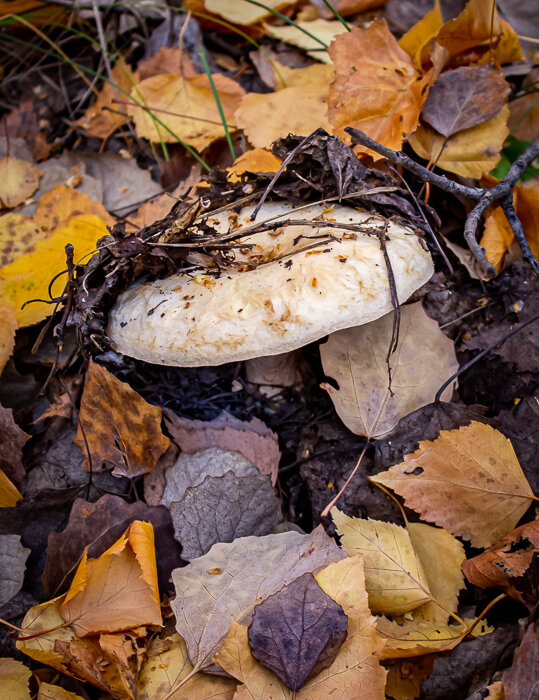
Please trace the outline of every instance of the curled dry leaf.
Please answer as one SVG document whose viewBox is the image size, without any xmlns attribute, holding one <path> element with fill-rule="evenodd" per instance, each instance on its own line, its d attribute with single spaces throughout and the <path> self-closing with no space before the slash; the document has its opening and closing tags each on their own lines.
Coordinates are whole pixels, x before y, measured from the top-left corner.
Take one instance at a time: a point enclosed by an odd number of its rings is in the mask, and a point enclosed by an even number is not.
<svg viewBox="0 0 539 700">
<path fill-rule="evenodd" d="M 204 555 L 216 542 L 231 542 L 236 538 L 254 535 L 259 536 L 269 534 L 276 525 L 282 522 L 281 502 L 276 496 L 268 476 L 254 474 L 238 477 L 230 470 L 222 476 L 216 477 L 208 476 L 197 486 L 187 488 L 181 501 L 170 503 L 170 512 L 177 540 L 182 546 L 182 559 L 191 560 Z"/>
<path fill-rule="evenodd" d="M 320 527 L 308 535 L 301 535 L 295 531 L 261 537 L 248 537 L 240 538 L 231 543 L 219 543 L 214 545 L 208 553 L 191 562 L 188 566 L 173 571 L 172 576 L 177 595 L 171 604 L 176 618 L 176 628 L 186 642 L 192 664 L 198 670 L 205 670 L 211 667 L 212 657 L 218 651 L 226 634 L 232 617 L 241 623 L 248 623 L 252 618 L 255 605 L 304 573 L 318 571 L 329 563 L 342 559 L 345 555 Z"/>
<path fill-rule="evenodd" d="M 134 123 L 138 136 L 154 142 L 174 143 L 179 139 L 198 150 L 202 150 L 213 141 L 226 135 L 208 78 L 205 74 L 197 75 L 191 78 L 162 74 L 143 80 L 134 87 L 130 96 L 142 106 L 128 106 L 127 110 Z M 245 91 L 237 82 L 220 74 L 212 75 L 227 122 L 233 125 L 233 116 Z M 159 122 L 152 118 L 152 109 L 154 109 Z"/>
<path fill-rule="evenodd" d="M 19 592 L 22 586 L 24 578 L 26 562 L 31 550 L 22 546 L 20 535 L 13 534 L 9 535 L 0 535 L 0 606 L 4 605 Z"/>
<path fill-rule="evenodd" d="M 499 587 L 516 600 L 531 607 L 537 602 L 537 594 L 534 582 L 534 572 L 531 568 L 533 560 L 539 551 L 539 520 L 525 524 L 510 532 L 483 553 L 464 562 L 462 567 L 467 579 L 473 584 L 482 588 Z"/>
<path fill-rule="evenodd" d="M 149 404 L 126 383 L 120 381 L 103 367 L 92 361 L 86 374 L 79 415 L 79 425 L 74 442 L 85 452 L 89 448 L 92 468 L 98 471 L 113 468 L 113 474 L 132 478 L 151 471 L 159 457 L 167 450 L 171 440 L 164 436 L 161 429 L 162 409 Z M 89 456 L 87 454 L 81 467 L 90 471 Z"/>
<path fill-rule="evenodd" d="M 468 426 L 450 431 L 441 431 L 437 440 L 420 442 L 418 450 L 405 456 L 403 462 L 375 476 L 371 480 L 384 484 L 404 497 L 406 505 L 420 513 L 423 517 L 445 528 L 453 534 L 466 538 L 476 547 L 490 546 L 515 526 L 532 502 L 533 494 L 520 466 L 510 441 L 499 432 L 485 424 L 473 422 Z"/>
<path fill-rule="evenodd" d="M 361 553 L 365 561 L 365 577 L 366 589 L 369 595 L 369 607 L 373 612 L 399 615 L 410 611 L 431 600 L 431 595 L 426 577 L 420 560 L 412 545 L 408 532 L 402 527 L 395 524 L 368 519 L 349 517 L 336 508 L 332 508 L 331 514 L 341 539 L 342 548 L 350 556 Z"/>
<path fill-rule="evenodd" d="M 376 19 L 366 29 L 356 28 L 337 37 L 328 50 L 335 65 L 335 78 L 328 95 L 328 117 L 335 133 L 350 142 L 350 138 L 344 131 L 345 127 L 357 128 L 391 149 L 400 150 L 404 137 L 416 129 L 431 77 L 420 76 L 409 57 L 390 32 L 385 20 Z M 378 154 L 369 153 L 375 158 L 381 158 Z"/>
<path fill-rule="evenodd" d="M 503 108 L 511 88 L 500 71 L 493 64 L 483 66 L 465 66 L 443 73 L 432 87 L 421 112 L 421 118 L 446 138 L 459 131 L 476 126 L 494 117 Z"/>
<path fill-rule="evenodd" d="M 238 689 L 234 700 L 268 700 L 270 691 L 276 700 L 326 700 L 331 697 L 340 700 L 357 700 L 359 691 L 364 700 L 380 700 L 384 699 L 385 671 L 381 666 L 378 658 L 384 642 L 375 633 L 375 619 L 371 616 L 367 601 L 362 558 L 359 554 L 329 565 L 314 576 L 321 588 L 338 604 L 342 607 L 348 619 L 348 634 L 333 664 L 312 678 L 298 692 L 291 691 L 268 670 L 256 662 L 250 651 L 248 641 L 248 629 L 232 620 L 227 637 L 220 651 L 215 657 L 215 661 L 243 684 Z"/>
<path fill-rule="evenodd" d="M 522 700 L 526 699 L 533 700 L 537 695 L 537 690 L 539 686 L 539 629 L 536 622 L 532 622 L 528 627 L 520 644 L 515 653 L 511 668 L 505 671 L 503 675 L 503 682 L 505 693 L 505 700 Z"/>
<path fill-rule="evenodd" d="M 274 672 L 290 690 L 299 690 L 307 680 L 332 664 L 347 636 L 348 621 L 342 607 L 323 591 L 311 573 L 305 573 L 257 605 L 248 632 L 251 653 L 262 665 Z"/>
<path fill-rule="evenodd" d="M 29 683 L 32 673 L 22 662 L 9 658 L 0 658 L 0 687 L 5 698 L 12 698 L 15 700 L 30 700 L 31 696 L 29 687 Z"/>
<path fill-rule="evenodd" d="M 331 334 L 326 344 L 320 346 L 321 355 L 324 372 L 338 382 L 338 390 L 328 384 L 321 385 L 328 391 L 341 419 L 353 433 L 370 437 L 380 437 L 391 431 L 403 417 L 433 401 L 438 389 L 458 368 L 453 342 L 443 334 L 436 321 L 428 317 L 419 302 L 401 308 L 401 319 L 398 346 L 390 358 L 392 383 L 390 388 L 388 368 L 384 360 L 391 345 L 394 313 L 387 314 L 370 323 Z M 453 390 L 450 385 L 445 391 L 441 398 L 449 399 Z"/>
<path fill-rule="evenodd" d="M 506 104 L 496 116 L 474 127 L 458 132 L 447 138 L 438 133 L 428 126 L 422 125 L 409 137 L 408 141 L 416 153 L 422 158 L 430 162 L 435 163 L 437 167 L 464 177 L 469 177 L 478 179 L 488 174 L 498 161 L 503 144 L 509 132 L 507 121 L 509 110 Z"/>
<path fill-rule="evenodd" d="M 153 529 L 150 523 L 134 521 L 118 541 L 97 559 L 88 559 L 85 553 L 69 589 L 61 604 L 61 614 L 65 621 L 70 623 L 77 635 L 81 637 L 91 634 L 120 631 L 144 625 L 161 625 L 160 601 L 158 588 Z"/>
<path fill-rule="evenodd" d="M 9 155 L 0 159 L 0 206 L 7 208 L 12 208 L 22 203 L 32 195 L 38 187 L 41 174 L 39 168 L 32 163 Z"/>
</svg>

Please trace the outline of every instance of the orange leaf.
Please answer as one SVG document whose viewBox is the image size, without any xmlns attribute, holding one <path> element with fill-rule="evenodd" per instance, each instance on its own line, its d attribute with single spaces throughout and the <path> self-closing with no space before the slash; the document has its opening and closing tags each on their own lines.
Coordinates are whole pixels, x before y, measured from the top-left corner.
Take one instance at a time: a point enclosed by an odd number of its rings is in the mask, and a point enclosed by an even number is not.
<svg viewBox="0 0 539 700">
<path fill-rule="evenodd" d="M 269 151 L 261 148 L 258 148 L 248 151 L 237 158 L 232 166 L 228 168 L 228 179 L 233 182 L 240 180 L 240 175 L 246 172 L 260 172 L 264 173 L 277 171 L 282 163 L 281 159 L 274 155 Z"/>
<path fill-rule="evenodd" d="M 329 47 L 329 53 L 335 64 L 335 77 L 328 94 L 328 116 L 336 134 L 349 141 L 350 137 L 345 134 L 344 127 L 350 126 L 361 130 L 384 145 L 399 151 L 404 137 L 416 129 L 422 105 L 427 95 L 428 78 L 419 74 L 414 67 L 410 58 L 392 35 L 385 20 L 377 19 L 371 23 L 367 29 L 355 28 L 351 32 L 339 35 Z"/>
<path fill-rule="evenodd" d="M 85 193 L 63 185 L 57 185 L 43 195 L 40 199 L 32 222 L 40 229 L 44 231 L 50 231 L 59 226 L 65 226 L 71 217 L 79 215 L 95 215 L 99 217 L 109 226 L 114 226 L 115 219 L 109 214 L 101 203 L 92 199 Z"/>
<path fill-rule="evenodd" d="M 18 490 L 4 473 L 1 469 L 0 471 L 0 507 L 11 507 L 15 506 L 18 500 L 22 498 L 22 496 Z"/>
<path fill-rule="evenodd" d="M 104 368 L 92 361 L 86 376 L 79 417 L 79 427 L 74 441 L 84 452 L 87 441 L 92 459 L 93 470 L 102 470 L 102 464 L 106 463 L 106 468 L 114 467 L 113 474 L 131 478 L 151 471 L 158 459 L 168 448 L 170 441 L 161 431 L 162 409 L 149 404 L 127 384 L 120 381 Z M 88 470 L 90 467 L 87 455 L 82 467 Z"/>
<path fill-rule="evenodd" d="M 443 20 L 439 0 L 436 0 L 434 7 L 418 22 L 408 30 L 408 32 L 402 36 L 398 43 L 401 48 L 412 58 L 414 64 L 418 69 L 427 60 L 432 42 L 443 25 Z"/>
<path fill-rule="evenodd" d="M 104 632 L 116 632 L 144 625 L 161 625 L 161 618 L 154 545 L 153 527 L 149 523 L 134 521 L 118 541 L 97 559 L 88 559 L 84 556 L 61 606 L 61 614 L 71 625 L 79 637 Z"/>
</svg>

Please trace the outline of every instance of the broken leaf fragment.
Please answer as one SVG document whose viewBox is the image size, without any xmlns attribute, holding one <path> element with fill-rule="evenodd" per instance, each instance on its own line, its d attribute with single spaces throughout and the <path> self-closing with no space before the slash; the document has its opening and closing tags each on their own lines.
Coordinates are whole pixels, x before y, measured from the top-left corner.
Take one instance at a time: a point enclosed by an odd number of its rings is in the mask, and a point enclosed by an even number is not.
<svg viewBox="0 0 539 700">
<path fill-rule="evenodd" d="M 404 498 L 406 505 L 420 513 L 422 517 L 445 528 L 451 533 L 469 540 L 476 547 L 490 546 L 515 526 L 532 502 L 533 495 L 510 442 L 504 435 L 488 425 L 473 421 L 469 426 L 450 431 L 441 431 L 437 440 L 420 442 L 418 450 L 405 456 L 403 462 L 370 478 L 392 489 Z"/>
</svg>

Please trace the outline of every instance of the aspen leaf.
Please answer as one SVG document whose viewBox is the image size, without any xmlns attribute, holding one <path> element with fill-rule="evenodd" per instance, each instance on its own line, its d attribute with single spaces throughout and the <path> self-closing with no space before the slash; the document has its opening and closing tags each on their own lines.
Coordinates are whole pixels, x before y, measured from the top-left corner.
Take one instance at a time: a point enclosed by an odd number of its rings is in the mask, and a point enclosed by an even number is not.
<svg viewBox="0 0 539 700">
<path fill-rule="evenodd" d="M 134 521 L 118 541 L 97 559 L 87 559 L 86 553 L 78 568 L 69 590 L 61 604 L 61 615 L 70 624 L 79 637 L 102 632 L 116 632 L 144 625 L 161 625 L 161 618 L 154 545 L 153 529 L 150 523 Z"/>
<path fill-rule="evenodd" d="M 87 444 L 91 454 L 93 469 L 101 470 L 113 467 L 113 474 L 127 476 L 131 478 L 151 471 L 158 459 L 168 448 L 170 441 L 161 431 L 162 409 L 149 404 L 127 384 L 120 381 L 104 368 L 92 361 L 86 374 L 79 416 L 79 425 L 75 442 L 84 451 Z M 82 468 L 90 469 L 87 454 Z M 84 438 L 81 429 L 81 424 L 84 430 Z"/>
<path fill-rule="evenodd" d="M 32 250 L 36 242 L 41 239 L 47 236 L 32 220 L 21 214 L 13 212 L 9 212 L 0 217 L 0 267 L 8 264 L 14 261 L 21 255 Z"/>
<path fill-rule="evenodd" d="M 420 560 L 412 545 L 408 532 L 402 527 L 395 524 L 368 519 L 355 518 L 347 516 L 336 508 L 332 508 L 331 514 L 340 537 L 343 550 L 350 556 L 361 553 L 365 561 L 365 578 L 366 588 L 369 595 L 369 607 L 373 612 L 397 615 L 408 612 L 431 600 L 431 595 L 426 577 Z"/>
<path fill-rule="evenodd" d="M 30 700 L 31 696 L 29 688 L 29 683 L 32 673 L 23 663 L 11 658 L 0 658 L 0 687 L 2 692 L 2 696 L 7 700 L 13 697 L 13 700 Z"/>
<path fill-rule="evenodd" d="M 101 202 L 95 201 L 85 193 L 63 185 L 57 185 L 41 196 L 32 222 L 43 232 L 49 232 L 60 226 L 65 226 L 73 216 L 86 215 L 94 215 L 103 220 L 106 225 L 113 227 L 115 220 L 106 210 Z"/>
<path fill-rule="evenodd" d="M 324 372 L 337 381 L 338 389 L 329 384 L 322 385 L 328 392 L 341 419 L 353 433 L 370 437 L 379 437 L 388 433 L 396 426 L 400 419 L 421 407 L 432 402 L 440 385 L 458 369 L 453 343 L 440 329 L 437 322 L 427 316 L 420 302 L 401 307 L 401 320 L 397 350 L 390 357 L 392 381 L 391 389 L 387 365 L 384 360 L 392 337 L 394 312 L 387 314 L 372 322 L 331 334 L 327 342 L 319 346 Z M 450 385 L 441 397 L 447 400 L 453 391 Z"/>
<path fill-rule="evenodd" d="M 37 242 L 32 251 L 20 256 L 13 262 L 0 269 L 0 298 L 6 299 L 13 305 L 19 326 L 28 326 L 44 319 L 54 311 L 54 304 L 36 303 L 29 304 L 22 309 L 24 303 L 33 299 L 49 299 L 49 285 L 54 276 L 66 269 L 65 245 L 72 244 L 75 249 L 74 258 L 76 263 L 95 250 L 98 239 L 108 234 L 104 220 L 94 215 L 82 215 L 72 217 L 67 225 L 58 227 L 46 238 Z M 57 297 L 62 293 L 66 280 L 66 276 L 60 276 L 52 286 L 52 294 Z"/>
<path fill-rule="evenodd" d="M 72 628 L 65 625 L 65 621 L 60 612 L 60 607 L 63 596 L 33 607 L 27 612 L 21 625 L 22 635 L 22 640 L 16 643 L 16 648 L 38 662 L 46 664 L 63 672 L 67 672 L 67 668 L 63 661 L 63 656 L 55 647 L 56 640 L 70 642 L 77 638 Z"/>
<path fill-rule="evenodd" d="M 326 700 L 331 697 L 340 700 L 357 700 L 358 694 L 366 700 L 383 700 L 386 671 L 380 666 L 378 659 L 383 644 L 375 631 L 375 619 L 371 616 L 367 603 L 363 570 L 363 561 L 360 555 L 331 564 L 315 575 L 319 585 L 344 611 L 348 618 L 348 635 L 332 665 L 315 676 L 296 692 L 291 691 L 278 680 L 275 675 L 258 663 L 250 652 L 248 640 L 248 628 L 232 620 L 229 632 L 219 652 L 214 658 L 215 662 L 244 684 L 238 687 L 234 700 Z"/>
<path fill-rule="evenodd" d="M 437 440 L 420 442 L 418 450 L 405 456 L 403 462 L 370 478 L 394 490 L 405 499 L 405 504 L 420 513 L 424 518 L 444 527 L 451 533 L 468 539 L 475 547 L 488 547 L 514 527 L 533 501 L 533 494 L 519 464 L 510 441 L 499 432 L 485 424 L 473 422 L 468 426 L 450 431 L 441 431 Z"/>
<path fill-rule="evenodd" d="M 267 0 L 264 2 L 265 8 L 250 3 L 243 0 L 204 0 L 204 6 L 210 12 L 220 16 L 232 23 L 245 26 L 254 24 L 271 15 L 271 9 L 280 10 L 288 6 L 296 4 L 297 0 Z"/>
<path fill-rule="evenodd" d="M 226 135 L 207 75 L 201 74 L 188 79 L 177 75 L 162 74 L 148 78 L 138 83 L 132 91 L 132 98 L 142 106 L 128 106 L 127 110 L 134 123 L 138 136 L 156 142 L 174 143 L 179 139 L 198 150 L 202 150 L 213 141 Z M 237 82 L 220 74 L 212 75 L 227 122 L 232 123 L 233 116 L 245 92 Z M 155 115 L 168 129 L 152 119 L 151 109 L 156 109 Z"/>
<path fill-rule="evenodd" d="M 266 25 L 264 27 L 268 35 L 285 42 L 306 50 L 311 57 L 328 64 L 332 63 L 332 60 L 322 44 L 306 34 L 301 30 L 305 30 L 322 41 L 328 47 L 334 38 L 339 35 L 348 31 L 344 27 L 338 20 L 327 20 L 320 18 L 316 19 L 311 21 L 296 20 L 295 26 L 289 25 L 280 26 Z"/>
<path fill-rule="evenodd" d="M 16 157 L 8 155 L 0 159 L 0 206 L 8 208 L 12 208 L 22 203 L 32 195 L 38 187 L 41 174 L 40 170 L 34 164 Z"/>
<path fill-rule="evenodd" d="M 328 93 L 328 117 L 335 133 L 349 143 L 351 138 L 344 131 L 345 126 L 359 129 L 389 148 L 400 150 L 404 137 L 416 129 L 422 105 L 426 98 L 429 78 L 418 73 L 410 58 L 397 42 L 389 30 L 385 20 L 376 19 L 365 29 L 357 28 L 336 38 L 329 48 L 329 53 L 335 65 L 335 78 Z M 374 153 L 373 158 L 381 158 Z"/>
<path fill-rule="evenodd" d="M 196 673 L 185 684 L 181 682 L 193 672 L 193 667 L 189 660 L 185 642 L 179 634 L 175 633 L 164 639 L 157 638 L 151 641 L 147 650 L 147 659 L 143 664 L 138 676 L 136 696 L 138 700 L 162 700 L 166 697 L 172 700 L 208 700 L 231 700 L 234 695 L 236 683 L 233 679 Z M 180 686 L 176 692 L 173 691 L 176 686 Z"/>
<path fill-rule="evenodd" d="M 496 116 L 478 125 L 456 133 L 448 139 L 426 125 L 422 125 L 409 137 L 408 141 L 416 153 L 422 158 L 431 162 L 435 162 L 437 167 L 464 177 L 479 178 L 489 173 L 499 160 L 499 155 L 509 131 L 507 124 L 509 109 L 506 104 Z"/>
<path fill-rule="evenodd" d="M 344 554 L 319 526 L 311 535 L 301 535 L 294 531 L 260 537 L 242 537 L 231 543 L 216 543 L 208 553 L 194 560 L 187 566 L 174 570 L 172 576 L 177 596 L 171 603 L 176 619 L 176 628 L 186 642 L 191 662 L 198 671 L 210 668 L 213 655 L 218 651 L 227 632 L 231 616 L 241 623 L 250 622 L 256 604 L 279 590 L 285 585 L 306 572 L 318 571 L 329 563 L 344 558 Z"/>
</svg>

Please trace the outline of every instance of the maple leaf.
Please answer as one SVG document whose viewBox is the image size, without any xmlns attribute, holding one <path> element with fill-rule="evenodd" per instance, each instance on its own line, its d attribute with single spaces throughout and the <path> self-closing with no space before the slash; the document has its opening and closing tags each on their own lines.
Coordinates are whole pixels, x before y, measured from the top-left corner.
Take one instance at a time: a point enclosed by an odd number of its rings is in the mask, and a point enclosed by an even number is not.
<svg viewBox="0 0 539 700">
<path fill-rule="evenodd" d="M 468 426 L 450 431 L 441 431 L 437 440 L 420 442 L 418 450 L 405 456 L 403 462 L 370 478 L 391 488 L 404 498 L 407 506 L 421 513 L 422 517 L 444 527 L 453 534 L 464 537 L 477 547 L 488 547 L 513 528 L 532 502 L 534 496 L 519 464 L 510 441 L 499 432 L 485 424 L 473 422 Z"/>
<path fill-rule="evenodd" d="M 153 527 L 148 523 L 134 521 L 121 538 L 97 559 L 88 559 L 85 553 L 69 589 L 61 604 L 61 614 L 80 637 L 101 632 L 115 632 L 150 624 L 161 625 L 161 618 L 154 545 Z"/>
<path fill-rule="evenodd" d="M 0 206 L 8 208 L 12 208 L 22 203 L 33 194 L 38 187 L 41 171 L 34 164 L 16 157 L 8 155 L 0 159 Z"/>
<path fill-rule="evenodd" d="M 369 598 L 369 607 L 373 612 L 397 615 L 405 613 L 418 607 L 432 598 L 422 564 L 413 547 L 408 533 L 404 528 L 395 524 L 375 520 L 349 517 L 336 508 L 332 508 L 331 514 L 340 537 L 343 550 L 350 556 L 361 553 L 365 561 L 365 583 Z"/>
<path fill-rule="evenodd" d="M 248 637 L 248 628 L 232 620 L 228 634 L 218 654 L 214 655 L 214 661 L 242 683 L 236 691 L 235 700 L 266 700 L 269 696 L 283 700 L 326 700 L 330 697 L 340 700 L 357 700 L 358 695 L 365 700 L 380 700 L 384 699 L 385 672 L 377 660 L 383 645 L 375 632 L 375 620 L 370 614 L 365 590 L 362 557 L 358 555 L 330 565 L 315 575 L 319 585 L 332 599 L 342 607 L 348 619 L 348 635 L 332 665 L 313 677 L 299 691 L 291 691 L 268 670 L 256 662 L 250 651 Z"/>
<path fill-rule="evenodd" d="M 346 126 L 359 129 L 385 146 L 400 151 L 404 137 L 414 131 L 418 125 L 420 112 L 427 95 L 427 89 L 434 76 L 430 74 L 421 77 L 407 53 L 400 47 L 388 28 L 385 20 L 376 19 L 365 29 L 355 28 L 351 32 L 338 36 L 330 46 L 329 53 L 335 65 L 335 77 L 328 94 L 328 117 L 335 133 L 349 144 L 351 138 L 344 130 Z M 364 147 L 356 147 L 359 153 L 365 151 Z M 375 159 L 381 156 L 370 152 Z"/>
<path fill-rule="evenodd" d="M 138 83 L 132 90 L 132 98 L 142 106 L 128 106 L 127 110 L 134 123 L 138 136 L 154 142 L 174 143 L 179 139 L 198 150 L 202 150 L 216 139 L 224 136 L 225 132 L 207 74 L 203 74 L 188 78 L 176 75 L 163 74 L 148 78 Z M 218 73 L 212 76 L 226 120 L 230 122 L 245 92 L 237 82 Z M 152 109 L 156 109 L 155 113 L 162 125 L 152 118 Z"/>
<path fill-rule="evenodd" d="M 79 425 L 74 442 L 84 450 L 87 444 L 91 456 L 93 469 L 101 470 L 113 467 L 113 474 L 127 476 L 131 478 L 151 471 L 158 459 L 168 448 L 170 441 L 161 431 L 162 409 L 149 404 L 127 384 L 120 381 L 104 368 L 92 361 L 86 374 L 79 415 Z M 91 465 L 87 454 L 82 468 L 89 470 Z"/>
</svg>

